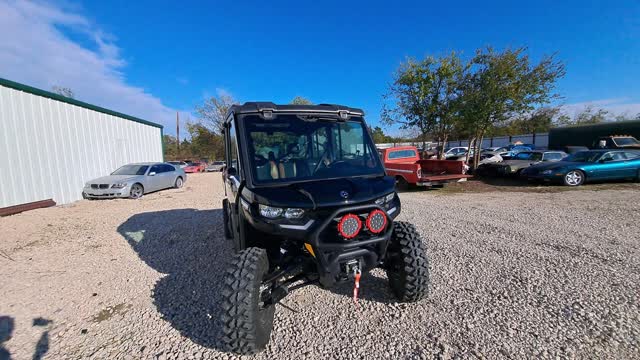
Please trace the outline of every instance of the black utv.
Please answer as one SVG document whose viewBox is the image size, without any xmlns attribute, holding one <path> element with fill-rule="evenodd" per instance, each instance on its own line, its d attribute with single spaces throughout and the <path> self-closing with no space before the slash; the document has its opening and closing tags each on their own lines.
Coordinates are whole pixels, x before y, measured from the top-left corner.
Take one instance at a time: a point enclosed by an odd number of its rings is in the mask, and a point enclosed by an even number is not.
<svg viewBox="0 0 640 360">
<path fill-rule="evenodd" d="M 327 288 L 344 281 L 355 281 L 354 298 L 357 302 L 357 288 L 361 273 L 379 267 L 386 269 L 391 289 L 400 302 L 420 301 L 427 295 L 429 287 L 429 269 L 427 256 L 420 236 L 412 224 L 394 220 L 401 211 L 400 200 L 394 189 L 395 179 L 386 175 L 364 119 L 362 110 L 338 105 L 276 105 L 272 103 L 254 102 L 232 106 L 224 124 L 227 167 L 223 173 L 226 197 L 223 201 L 224 227 L 225 236 L 233 241 L 236 252 L 225 275 L 223 297 L 223 339 L 229 351 L 248 355 L 262 350 L 268 343 L 273 324 L 275 305 L 294 289 L 311 283 Z"/>
</svg>

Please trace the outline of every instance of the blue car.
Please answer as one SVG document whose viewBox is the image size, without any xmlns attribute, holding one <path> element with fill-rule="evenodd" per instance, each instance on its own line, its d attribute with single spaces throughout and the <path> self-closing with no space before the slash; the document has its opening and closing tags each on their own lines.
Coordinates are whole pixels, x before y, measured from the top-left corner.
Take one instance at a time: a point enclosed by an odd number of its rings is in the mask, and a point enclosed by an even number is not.
<svg viewBox="0 0 640 360">
<path fill-rule="evenodd" d="M 626 179 L 631 179 L 640 180 L 640 152 L 632 150 L 604 150 L 593 150 L 577 152 L 558 162 L 534 165 L 527 168 L 522 171 L 521 176 L 531 180 L 541 180 L 553 182 L 561 182 L 568 186 L 577 186 L 581 185 L 587 181 L 600 181 Z"/>
</svg>

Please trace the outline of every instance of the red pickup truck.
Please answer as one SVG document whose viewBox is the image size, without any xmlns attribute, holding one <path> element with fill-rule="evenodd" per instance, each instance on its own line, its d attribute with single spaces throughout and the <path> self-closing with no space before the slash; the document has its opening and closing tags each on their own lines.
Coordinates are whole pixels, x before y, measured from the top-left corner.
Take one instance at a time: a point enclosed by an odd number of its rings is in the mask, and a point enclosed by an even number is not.
<svg viewBox="0 0 640 360">
<path fill-rule="evenodd" d="M 406 189 L 411 184 L 428 187 L 471 177 L 472 176 L 464 174 L 464 162 L 460 161 L 446 160 L 421 160 L 418 154 L 417 148 L 413 146 L 404 146 L 400 147 L 394 147 L 385 149 L 381 149 L 381 157 L 386 171 L 389 176 L 394 176 L 397 180 L 397 185 L 399 189 Z"/>
</svg>

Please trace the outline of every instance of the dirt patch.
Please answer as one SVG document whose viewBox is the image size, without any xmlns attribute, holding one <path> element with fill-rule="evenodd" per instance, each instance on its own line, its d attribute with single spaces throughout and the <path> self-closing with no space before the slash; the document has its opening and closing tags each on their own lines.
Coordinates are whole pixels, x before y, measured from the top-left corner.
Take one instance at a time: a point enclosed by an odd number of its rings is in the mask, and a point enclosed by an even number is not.
<svg viewBox="0 0 640 360">
<path fill-rule="evenodd" d="M 122 303 L 112 306 L 110 306 L 102 310 L 97 314 L 93 317 L 91 321 L 95 323 L 99 323 L 110 319 L 116 315 L 124 315 L 131 306 L 130 304 Z"/>
</svg>

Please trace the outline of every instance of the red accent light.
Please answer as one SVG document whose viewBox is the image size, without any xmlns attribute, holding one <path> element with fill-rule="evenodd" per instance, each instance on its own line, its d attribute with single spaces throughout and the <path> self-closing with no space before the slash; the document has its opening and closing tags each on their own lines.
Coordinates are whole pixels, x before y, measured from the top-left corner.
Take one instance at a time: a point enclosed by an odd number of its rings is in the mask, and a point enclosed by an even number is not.
<svg viewBox="0 0 640 360">
<path fill-rule="evenodd" d="M 387 224 L 387 216 L 383 211 L 379 210 L 373 210 L 368 216 L 366 220 L 366 225 L 369 230 L 373 233 L 377 234 L 383 231 Z"/>
<path fill-rule="evenodd" d="M 360 231 L 362 227 L 362 222 L 358 216 L 353 214 L 347 214 L 342 217 L 338 224 L 338 230 L 340 234 L 345 238 L 350 239 L 356 237 Z"/>
</svg>

